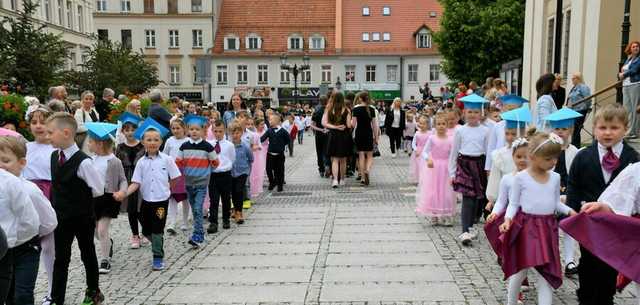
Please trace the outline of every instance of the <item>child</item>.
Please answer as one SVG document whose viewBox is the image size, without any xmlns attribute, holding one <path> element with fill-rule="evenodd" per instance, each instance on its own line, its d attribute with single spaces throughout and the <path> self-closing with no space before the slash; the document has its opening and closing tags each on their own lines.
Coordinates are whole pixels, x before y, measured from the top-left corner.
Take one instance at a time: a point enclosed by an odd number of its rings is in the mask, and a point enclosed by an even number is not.
<svg viewBox="0 0 640 305">
<path fill-rule="evenodd" d="M 125 112 L 117 120 L 122 124 L 121 131 L 126 141 L 117 145 L 115 154 L 121 161 L 124 169 L 128 184 L 131 184 L 131 180 L 137 161 L 144 155 L 144 147 L 134 135 L 142 118 L 131 113 Z M 135 192 L 126 197 L 127 207 L 127 215 L 132 235 L 130 238 L 130 249 L 136 249 L 140 248 L 141 242 L 145 245 L 150 242 L 144 237 L 140 237 L 138 223 L 142 224 L 140 212 L 140 200 L 138 192 Z"/>
<path fill-rule="evenodd" d="M 49 201 L 37 185 L 29 181 L 24 178 L 20 178 L 24 191 L 29 197 L 37 213 L 39 222 L 38 235 L 25 243 L 16 248 L 12 252 L 14 267 L 12 285 L 15 288 L 9 292 L 9 302 L 6 304 L 34 304 L 34 291 L 37 275 L 40 253 L 38 246 L 38 239 L 47 236 L 51 236 L 57 224 L 56 214 Z M 26 163 L 26 146 L 22 139 L 9 136 L 0 136 L 0 168 L 9 172 L 19 178 Z"/>
<path fill-rule="evenodd" d="M 224 122 L 218 119 L 212 123 L 214 136 L 214 140 L 209 141 L 218 157 L 219 165 L 212 169 L 208 187 L 208 191 L 211 203 L 208 218 L 210 223 L 206 233 L 213 234 L 218 232 L 218 211 L 220 199 L 222 199 L 222 213 L 223 229 L 229 229 L 230 225 L 229 221 L 230 215 L 232 180 L 231 172 L 232 166 L 235 159 L 235 149 L 233 144 L 229 141 L 225 139 L 225 131 Z"/>
<path fill-rule="evenodd" d="M 171 197 L 169 200 L 167 219 L 167 232 L 173 235 L 177 233 L 175 229 L 176 220 L 178 212 L 178 204 L 182 204 L 182 224 L 179 228 L 184 231 L 188 230 L 188 219 L 190 212 L 190 205 L 185 201 L 187 198 L 184 182 L 184 176 L 180 176 L 177 180 L 175 184 L 172 188 Z M 183 120 L 179 118 L 173 120 L 170 125 L 172 136 L 166 141 L 163 152 L 171 157 L 175 160 L 179 155 L 179 149 L 188 139 L 186 136 L 186 126 Z"/>
<path fill-rule="evenodd" d="M 408 112 L 406 116 L 406 119 L 405 128 L 403 132 L 404 146 L 404 150 L 410 157 L 412 153 L 412 149 L 411 145 L 413 141 L 414 136 L 416 132 L 416 123 L 414 119 L 414 117 L 415 117 L 413 113 Z"/>
<path fill-rule="evenodd" d="M 558 174 L 551 171 L 556 164 L 557 158 L 561 151 L 562 139 L 554 134 L 539 133 L 532 137 L 529 147 L 529 157 L 530 163 L 527 169 L 515 174 L 509 196 L 509 202 L 503 223 L 500 227 L 500 232 L 505 235 L 500 239 L 505 240 L 502 251 L 502 268 L 508 281 L 508 292 L 507 299 L 509 305 L 515 305 L 523 281 L 526 277 L 529 269 L 533 269 L 538 276 L 537 282 L 538 304 L 546 305 L 552 303 L 552 288 L 557 289 L 562 283 L 562 277 L 558 245 L 557 221 L 555 217 L 555 212 L 572 215 L 577 213 L 560 201 L 560 178 Z"/>
<path fill-rule="evenodd" d="M 55 249 L 54 272 L 51 296 L 55 304 L 64 304 L 66 292 L 69 265 L 71 257 L 71 248 L 74 238 L 77 239 L 82 261 L 84 265 L 87 282 L 87 288 L 83 304 L 99 304 L 104 301 L 104 297 L 99 288 L 99 279 L 98 266 L 94 242 L 94 235 L 96 223 L 93 199 L 102 196 L 104 192 L 104 182 L 95 168 L 92 159 L 79 149 L 74 140 L 77 128 L 77 122 L 71 114 L 59 112 L 54 114 L 47 119 L 47 133 L 53 147 L 57 149 L 51 156 L 51 174 L 52 178 L 51 201 L 57 215 L 58 225 L 55 230 Z"/>
<path fill-rule="evenodd" d="M 268 147 L 268 141 L 260 145 L 258 150 L 253 151 L 254 158 L 254 162 L 252 164 L 250 179 L 250 189 L 251 197 L 258 196 L 262 191 L 263 187 L 266 164 L 267 151 Z M 255 134 L 259 143 L 259 138 L 266 133 L 267 129 L 263 119 L 259 118 L 256 118 L 255 121 L 256 130 Z"/>
<path fill-rule="evenodd" d="M 492 156 L 494 151 L 501 148 L 505 147 L 505 128 L 506 122 L 502 121 L 496 123 L 492 131 L 490 132 L 488 141 L 487 150 L 487 156 Z M 502 111 L 506 113 L 507 112 L 520 108 L 523 104 L 529 102 L 526 100 L 518 96 L 512 95 L 506 95 L 499 98 L 502 102 Z M 485 170 L 489 171 L 491 169 L 493 160 L 490 157 L 485 164 Z"/>
<path fill-rule="evenodd" d="M 203 134 L 203 128 L 208 119 L 198 116 L 192 115 L 185 117 L 185 122 L 189 130 L 189 140 L 181 144 L 176 162 L 184 172 L 186 189 L 193 216 L 193 232 L 191 237 L 187 242 L 194 248 L 198 248 L 200 244 L 204 242 L 203 215 L 203 201 L 206 194 L 212 167 L 218 166 L 217 156 L 213 146 L 202 138 Z M 216 201 L 211 203 L 215 205 Z"/>
<path fill-rule="evenodd" d="M 290 137 L 290 140 L 288 144 L 289 156 L 293 158 L 293 150 L 295 141 L 294 141 L 296 138 L 298 133 L 298 129 L 294 121 L 294 117 L 293 114 L 289 114 L 288 116 L 287 114 L 287 120 L 282 124 L 282 128 L 284 128 L 288 133 Z"/>
<path fill-rule="evenodd" d="M 451 225 L 455 209 L 456 198 L 450 183 L 448 173 L 448 161 L 452 146 L 452 138 L 447 136 L 447 118 L 445 113 L 436 114 L 435 129 L 435 133 L 429 136 L 422 153 L 419 158 L 426 163 L 426 168 L 423 166 L 416 197 L 417 205 L 416 212 L 427 217 L 432 217 L 432 224 Z"/>
<path fill-rule="evenodd" d="M 488 131 L 488 127 L 480 124 L 481 114 L 481 109 L 487 100 L 475 94 L 471 94 L 460 99 L 464 102 L 466 124 L 455 129 L 453 144 L 449 159 L 449 173 L 452 183 L 454 191 L 463 195 L 461 213 L 462 233 L 458 238 L 463 245 L 467 246 L 471 245 L 471 240 L 477 237 L 477 233 L 470 230 L 474 224 L 479 204 L 481 200 L 485 199 L 485 190 L 487 182 L 487 178 L 484 168 L 485 156 Z"/>
<path fill-rule="evenodd" d="M 421 157 L 425 145 L 430 135 L 428 121 L 428 117 L 421 115 L 418 119 L 418 130 L 415 135 L 412 141 L 412 149 L 413 151 L 411 155 L 411 172 L 410 181 L 413 183 L 419 183 L 420 174 L 424 169 L 424 163 Z"/>
<path fill-rule="evenodd" d="M 238 113 L 237 117 L 239 125 L 243 128 L 242 141 L 247 146 L 253 151 L 257 151 L 259 147 L 259 139 L 255 133 L 253 127 L 253 122 L 247 111 L 243 111 Z M 250 182 L 247 178 L 246 184 L 244 188 L 243 198 L 244 198 L 243 208 L 247 209 L 251 208 L 250 191 L 249 193 L 250 186 Z"/>
<path fill-rule="evenodd" d="M 89 122 L 85 124 L 88 131 L 88 146 L 90 151 L 94 154 L 93 161 L 94 167 L 105 184 L 104 193 L 103 195 L 95 199 L 94 203 L 96 222 L 96 237 L 99 241 L 101 258 L 99 268 L 99 274 L 108 274 L 111 270 L 111 259 L 113 255 L 113 242 L 110 237 L 109 230 L 111 219 L 116 219 L 119 213 L 121 201 L 125 199 L 126 191 L 128 187 L 127 181 L 121 161 L 113 154 L 113 147 L 117 126 L 118 125 L 106 123 L 95 123 Z"/>
<path fill-rule="evenodd" d="M 232 139 L 235 149 L 235 160 L 233 163 L 231 171 L 232 179 L 232 198 L 235 212 L 233 216 L 237 224 L 243 224 L 244 220 L 242 212 L 244 199 L 244 190 L 251 168 L 253 161 L 253 153 L 249 147 L 241 140 L 242 135 L 245 130 L 236 122 L 230 125 Z"/>
<path fill-rule="evenodd" d="M 281 126 L 281 115 L 273 113 L 269 118 L 271 128 L 260 137 L 261 142 L 269 141 L 266 167 L 269 184 L 268 190 L 273 190 L 277 185 L 277 192 L 283 192 L 285 156 L 284 150 L 291 140 L 288 133 Z"/>
<path fill-rule="evenodd" d="M 566 203 L 576 211 L 580 210 L 582 202 L 595 202 L 609 184 L 626 166 L 639 160 L 637 152 L 631 147 L 622 141 L 627 130 L 628 122 L 627 111 L 621 106 L 617 104 L 612 104 L 599 109 L 594 121 L 594 134 L 596 142 L 578 152 L 572 162 L 567 183 L 567 192 Z M 579 286 L 577 293 L 580 304 L 613 305 L 613 297 L 616 292 L 616 283 L 617 271 L 595 256 L 587 249 L 581 245 L 580 249 L 581 255 L 578 266 Z"/>
<path fill-rule="evenodd" d="M 305 129 L 306 131 L 305 119 L 305 115 L 304 113 L 300 113 L 295 117 L 295 121 L 294 122 L 296 126 L 298 131 L 297 136 L 298 144 L 301 145 L 303 144 L 303 140 Z"/>
<path fill-rule="evenodd" d="M 461 111 L 457 108 L 453 109 L 448 109 L 444 112 L 447 114 L 447 135 L 451 137 L 453 137 L 457 128 L 461 127 L 460 123 L 459 125 L 461 115 Z"/>
<path fill-rule="evenodd" d="M 141 210 L 142 222 L 142 234 L 151 241 L 153 257 L 152 270 L 157 271 L 164 269 L 164 261 L 163 236 L 169 197 L 171 196 L 170 186 L 181 174 L 173 159 L 159 150 L 163 139 L 169 131 L 153 119 L 147 118 L 135 132 L 135 137 L 141 141 L 145 149 L 145 154 L 138 161 L 135 167 L 129 187 L 127 191 L 127 197 L 139 190 L 142 198 Z"/>
<path fill-rule="evenodd" d="M 573 127 L 576 119 L 583 115 L 568 108 L 563 108 L 544 118 L 548 122 L 550 127 L 562 138 L 564 143 L 562 147 L 563 153 L 559 156 L 557 164 L 553 170 L 560 175 L 561 187 L 561 201 L 566 202 L 566 190 L 569 170 L 574 159 L 578 151 L 576 147 L 571 144 L 571 136 L 573 132 Z M 574 262 L 576 241 L 570 236 L 562 231 L 564 235 L 562 251 L 564 260 L 565 272 L 565 276 L 571 276 L 577 274 L 578 269 Z"/>
</svg>

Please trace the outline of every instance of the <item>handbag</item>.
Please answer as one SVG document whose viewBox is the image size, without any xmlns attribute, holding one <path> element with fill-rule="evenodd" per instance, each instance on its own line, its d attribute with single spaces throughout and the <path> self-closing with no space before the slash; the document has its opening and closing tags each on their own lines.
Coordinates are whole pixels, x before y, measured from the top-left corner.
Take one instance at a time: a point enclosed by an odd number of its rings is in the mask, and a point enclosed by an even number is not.
<svg viewBox="0 0 640 305">
<path fill-rule="evenodd" d="M 373 149 L 373 157 L 380 157 L 381 155 L 380 150 L 379 152 L 378 144 L 374 144 Z"/>
</svg>

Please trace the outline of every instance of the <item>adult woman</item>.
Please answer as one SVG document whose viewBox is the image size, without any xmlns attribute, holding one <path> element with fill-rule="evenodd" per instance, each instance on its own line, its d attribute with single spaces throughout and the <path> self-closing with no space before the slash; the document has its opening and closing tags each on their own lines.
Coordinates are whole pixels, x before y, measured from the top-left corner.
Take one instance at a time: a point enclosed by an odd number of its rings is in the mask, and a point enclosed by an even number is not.
<svg viewBox="0 0 640 305">
<path fill-rule="evenodd" d="M 227 106 L 227 110 L 224 112 L 223 116 L 223 120 L 225 127 L 229 126 L 231 122 L 235 119 L 236 115 L 236 113 L 247 108 L 242 106 L 244 105 L 242 99 L 239 93 L 234 93 L 231 97 L 231 99 Z"/>
<path fill-rule="evenodd" d="M 358 154 L 358 164 L 359 174 L 362 176 L 361 183 L 365 185 L 369 185 L 369 173 L 371 169 L 373 161 L 373 144 L 378 142 L 378 126 L 376 116 L 376 112 L 374 108 L 370 106 L 370 101 L 368 92 L 364 91 L 356 95 L 354 106 L 352 113 L 352 125 L 355 129 L 355 143 Z"/>
<path fill-rule="evenodd" d="M 552 73 L 548 73 L 543 75 L 537 80 L 536 84 L 536 88 L 539 97 L 536 103 L 535 117 L 535 121 L 537 130 L 542 131 L 548 131 L 549 128 L 545 128 L 545 122 L 544 118 L 557 110 L 556 104 L 550 94 L 551 94 L 556 77 Z"/>
<path fill-rule="evenodd" d="M 385 128 L 386 132 L 389 137 L 390 141 L 390 148 L 392 153 L 392 157 L 396 157 L 396 150 L 400 148 L 401 145 L 403 132 L 405 128 L 405 112 L 402 108 L 402 102 L 400 98 L 395 98 L 390 109 L 387 112 L 385 120 Z"/>
<path fill-rule="evenodd" d="M 625 50 L 628 57 L 617 77 L 623 81 L 623 105 L 628 110 L 630 117 L 630 127 L 627 135 L 628 137 L 637 138 L 638 127 L 640 127 L 637 112 L 638 103 L 640 99 L 640 41 L 632 41 Z"/>
<path fill-rule="evenodd" d="M 129 112 L 136 115 L 140 117 L 142 117 L 141 110 L 141 103 L 138 99 L 133 99 L 127 104 L 126 108 L 126 112 Z M 119 126 L 116 133 L 116 144 L 120 144 L 126 142 L 126 138 L 122 132 L 121 129 L 122 126 Z"/>
<path fill-rule="evenodd" d="M 422 95 L 422 100 L 428 100 L 433 99 L 433 97 L 431 89 L 429 87 L 429 83 L 427 82 L 425 82 L 424 88 L 420 88 L 419 90 Z"/>
<path fill-rule="evenodd" d="M 578 101 L 591 95 L 591 89 L 585 84 L 581 73 L 577 72 L 570 77 L 573 85 L 569 93 L 567 101 L 567 105 L 584 116 L 576 119 L 572 136 L 572 144 L 577 147 L 580 147 L 581 141 L 581 130 L 584 124 L 585 119 L 591 107 L 591 99 L 588 100 L 579 104 L 574 104 Z"/>
<path fill-rule="evenodd" d="M 76 143 L 81 150 L 86 153 L 89 153 L 88 141 L 86 141 L 87 132 L 87 128 L 85 127 L 85 123 L 92 122 L 99 122 L 100 118 L 98 113 L 94 107 L 94 103 L 95 97 L 92 91 L 84 91 L 81 95 L 82 108 L 77 109 L 74 115 L 78 125 L 76 137 L 75 139 Z"/>
<path fill-rule="evenodd" d="M 332 95 L 329 101 L 322 119 L 323 126 L 329 129 L 327 152 L 327 156 L 331 157 L 333 180 L 332 187 L 336 188 L 340 185 L 344 185 L 344 180 L 346 173 L 347 157 L 352 155 L 352 142 L 351 135 L 349 131 L 351 127 L 351 114 L 345 105 L 344 94 L 337 92 Z"/>
<path fill-rule="evenodd" d="M 551 93 L 551 96 L 553 99 L 557 109 L 560 109 L 565 104 L 566 94 L 566 89 L 560 85 L 562 85 L 562 75 L 558 74 L 554 74 L 555 78 L 555 80 L 553 84 L 553 89 Z"/>
</svg>

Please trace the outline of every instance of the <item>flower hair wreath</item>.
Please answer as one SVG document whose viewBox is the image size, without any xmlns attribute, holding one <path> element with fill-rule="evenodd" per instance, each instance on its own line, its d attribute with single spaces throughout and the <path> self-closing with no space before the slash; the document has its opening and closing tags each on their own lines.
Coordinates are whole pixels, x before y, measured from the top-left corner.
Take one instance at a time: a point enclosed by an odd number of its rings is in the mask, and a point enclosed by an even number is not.
<svg viewBox="0 0 640 305">
<path fill-rule="evenodd" d="M 522 137 L 514 140 L 511 147 L 513 151 L 514 151 L 522 146 L 524 146 L 528 144 L 528 140 L 526 138 L 522 138 Z"/>
<path fill-rule="evenodd" d="M 548 139 L 539 144 L 532 152 L 533 153 L 537 152 L 538 150 L 548 143 L 550 143 L 562 145 L 564 144 L 564 142 L 561 137 L 554 133 L 550 133 L 548 136 Z"/>
</svg>

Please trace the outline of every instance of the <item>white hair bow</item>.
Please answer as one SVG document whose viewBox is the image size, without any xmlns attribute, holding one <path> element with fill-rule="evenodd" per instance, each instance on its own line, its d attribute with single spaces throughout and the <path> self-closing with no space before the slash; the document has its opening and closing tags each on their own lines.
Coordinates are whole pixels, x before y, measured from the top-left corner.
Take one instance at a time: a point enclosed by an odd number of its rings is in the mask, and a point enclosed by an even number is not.
<svg viewBox="0 0 640 305">
<path fill-rule="evenodd" d="M 518 138 L 513 141 L 511 149 L 512 148 L 514 150 L 526 144 L 528 144 L 528 140 L 525 138 L 520 137 L 522 138 Z"/>
<path fill-rule="evenodd" d="M 534 154 L 542 147 L 548 143 L 563 145 L 564 143 L 563 139 L 561 137 L 554 133 L 550 133 L 548 136 L 548 139 L 539 144 L 533 151 Z"/>
</svg>

